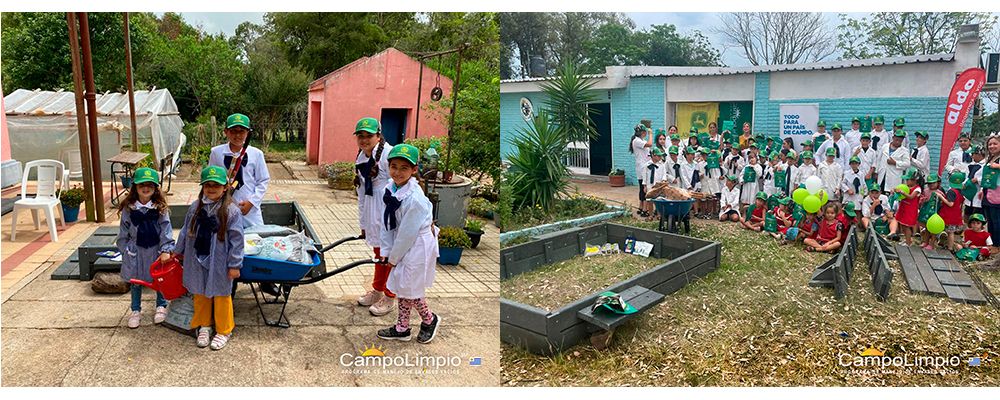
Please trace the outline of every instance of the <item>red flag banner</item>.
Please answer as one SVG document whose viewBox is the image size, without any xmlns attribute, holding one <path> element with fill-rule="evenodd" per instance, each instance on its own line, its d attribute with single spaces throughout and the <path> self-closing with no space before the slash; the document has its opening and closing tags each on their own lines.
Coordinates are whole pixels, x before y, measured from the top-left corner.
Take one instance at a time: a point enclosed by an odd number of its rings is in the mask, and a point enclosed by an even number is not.
<svg viewBox="0 0 1000 400">
<path fill-rule="evenodd" d="M 960 74 L 951 89 L 945 114 L 943 132 L 940 150 L 938 174 L 942 172 L 949 154 L 963 128 L 970 111 L 974 105 L 985 82 L 985 70 L 980 68 L 969 68 Z"/>
</svg>

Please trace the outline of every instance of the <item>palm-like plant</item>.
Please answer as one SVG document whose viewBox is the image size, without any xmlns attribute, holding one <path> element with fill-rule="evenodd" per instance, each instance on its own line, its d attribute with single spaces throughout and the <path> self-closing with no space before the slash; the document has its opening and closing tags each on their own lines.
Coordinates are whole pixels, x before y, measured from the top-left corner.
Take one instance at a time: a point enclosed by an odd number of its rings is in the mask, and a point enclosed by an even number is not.
<svg viewBox="0 0 1000 400">
<path fill-rule="evenodd" d="M 540 85 L 543 92 L 548 96 L 544 104 L 551 116 L 552 122 L 565 132 L 569 142 L 586 142 L 599 135 L 590 114 L 597 111 L 589 110 L 588 103 L 596 102 L 598 98 L 596 94 L 592 92 L 592 88 L 597 82 L 593 80 L 585 78 L 579 75 L 579 70 L 574 62 L 565 62 L 557 71 L 557 76 L 545 81 Z"/>
<path fill-rule="evenodd" d="M 570 172 L 563 162 L 567 149 L 567 131 L 553 125 L 547 112 L 541 111 L 527 127 L 519 129 L 512 142 L 517 150 L 509 159 L 511 165 L 509 179 L 512 190 L 515 210 L 527 206 L 537 206 L 547 210 L 551 209 L 557 197 L 566 192 L 567 185 L 566 178 Z"/>
</svg>

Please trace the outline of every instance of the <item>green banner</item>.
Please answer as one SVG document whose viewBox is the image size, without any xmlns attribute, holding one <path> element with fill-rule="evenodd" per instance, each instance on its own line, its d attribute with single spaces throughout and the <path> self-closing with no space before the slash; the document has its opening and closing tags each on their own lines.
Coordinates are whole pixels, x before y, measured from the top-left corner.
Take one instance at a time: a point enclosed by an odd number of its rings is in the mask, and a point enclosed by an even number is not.
<svg viewBox="0 0 1000 400">
<path fill-rule="evenodd" d="M 738 135 L 742 133 L 742 127 L 744 123 L 752 123 L 753 102 L 720 102 L 718 109 L 718 119 L 717 123 L 721 127 L 720 132 L 725 130 L 725 121 L 732 121 L 732 132 Z"/>
</svg>

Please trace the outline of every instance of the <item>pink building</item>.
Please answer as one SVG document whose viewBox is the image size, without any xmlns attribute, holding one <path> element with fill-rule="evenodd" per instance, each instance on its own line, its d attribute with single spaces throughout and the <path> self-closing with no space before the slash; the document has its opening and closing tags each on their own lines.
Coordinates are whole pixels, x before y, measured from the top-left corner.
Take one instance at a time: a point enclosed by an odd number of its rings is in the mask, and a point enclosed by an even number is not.
<svg viewBox="0 0 1000 400">
<path fill-rule="evenodd" d="M 354 161 L 358 150 L 353 138 L 355 123 L 363 117 L 375 117 L 381 121 L 385 138 L 391 145 L 413 137 L 420 70 L 420 63 L 399 50 L 389 48 L 370 57 L 363 57 L 312 82 L 309 88 L 308 126 L 306 143 L 308 163 L 321 165 L 339 161 Z M 443 136 L 447 134 L 447 110 L 427 106 L 431 104 L 441 104 L 430 99 L 431 90 L 435 87 L 438 73 L 424 64 L 418 137 Z M 447 77 L 440 76 L 440 85 L 443 90 L 443 98 L 450 98 L 452 83 Z"/>
</svg>

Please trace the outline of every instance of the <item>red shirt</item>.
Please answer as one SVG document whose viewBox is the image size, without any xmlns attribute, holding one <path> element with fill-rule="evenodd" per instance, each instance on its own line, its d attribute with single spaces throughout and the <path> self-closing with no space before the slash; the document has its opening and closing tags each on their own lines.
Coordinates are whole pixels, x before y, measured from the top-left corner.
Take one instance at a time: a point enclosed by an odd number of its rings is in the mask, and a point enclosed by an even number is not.
<svg viewBox="0 0 1000 400">
<path fill-rule="evenodd" d="M 964 197 L 958 189 L 951 189 L 946 193 L 946 197 L 951 201 L 955 201 L 952 206 L 948 208 L 942 201 L 938 210 L 938 213 L 944 221 L 946 225 L 962 225 L 963 223 L 962 207 L 964 202 Z"/>
<path fill-rule="evenodd" d="M 846 238 L 849 232 L 850 226 L 854 224 L 854 217 L 848 217 L 845 213 L 841 212 L 837 217 L 838 221 L 843 224 L 843 228 L 840 234 L 840 243 L 846 243 Z"/>
<path fill-rule="evenodd" d="M 765 209 L 767 207 L 756 207 L 756 205 L 751 215 L 751 221 L 761 221 L 764 219 Z"/>
<path fill-rule="evenodd" d="M 839 238 L 844 226 L 840 220 L 836 219 L 829 221 L 825 219 L 819 223 L 818 238 L 821 240 L 830 241 Z"/>
<path fill-rule="evenodd" d="M 964 241 L 969 242 L 974 246 L 981 247 L 987 246 L 987 241 L 990 237 L 990 234 L 988 230 L 984 230 L 980 232 L 975 231 L 971 229 L 966 229 L 963 233 Z"/>
</svg>

